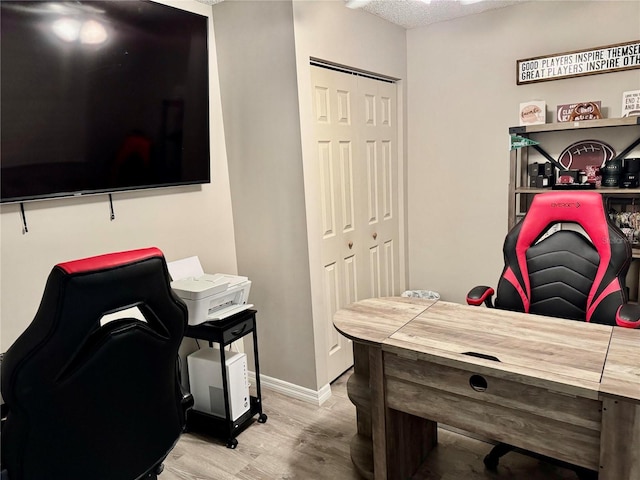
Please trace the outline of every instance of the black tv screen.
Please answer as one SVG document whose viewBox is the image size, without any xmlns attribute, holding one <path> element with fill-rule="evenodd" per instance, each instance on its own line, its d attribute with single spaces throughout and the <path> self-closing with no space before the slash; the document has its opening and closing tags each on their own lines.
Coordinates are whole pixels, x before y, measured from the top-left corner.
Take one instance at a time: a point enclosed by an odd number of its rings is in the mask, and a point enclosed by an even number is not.
<svg viewBox="0 0 640 480">
<path fill-rule="evenodd" d="M 1 1 L 0 6 L 1 109 L 0 114 L 0 193 L 2 202 L 15 202 L 35 199 L 153 187 L 208 183 L 210 178 L 207 17 L 153 2 L 140 0 L 55 2 L 41 1 Z"/>
</svg>

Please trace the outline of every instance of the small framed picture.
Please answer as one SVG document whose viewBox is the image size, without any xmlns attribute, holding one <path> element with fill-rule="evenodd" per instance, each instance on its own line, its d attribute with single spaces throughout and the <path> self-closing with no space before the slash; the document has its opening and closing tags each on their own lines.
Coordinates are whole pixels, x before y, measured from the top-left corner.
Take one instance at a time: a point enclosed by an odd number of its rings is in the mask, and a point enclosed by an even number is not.
<svg viewBox="0 0 640 480">
<path fill-rule="evenodd" d="M 543 124 L 546 124 L 546 102 L 535 100 L 527 102 L 520 103 L 519 121 L 520 126 Z"/>
<path fill-rule="evenodd" d="M 623 92 L 621 113 L 621 117 L 637 116 L 640 115 L 640 90 L 636 90 L 632 91 L 627 91 Z"/>
</svg>

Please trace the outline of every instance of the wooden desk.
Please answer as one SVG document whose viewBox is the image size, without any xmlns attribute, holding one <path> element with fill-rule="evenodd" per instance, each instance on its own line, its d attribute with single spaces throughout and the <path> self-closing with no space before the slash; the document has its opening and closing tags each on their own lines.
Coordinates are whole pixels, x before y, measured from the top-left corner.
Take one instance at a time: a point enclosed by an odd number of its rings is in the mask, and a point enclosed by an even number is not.
<svg viewBox="0 0 640 480">
<path fill-rule="evenodd" d="M 418 469 L 437 442 L 437 421 L 600 472 L 599 480 L 640 480 L 640 331 L 449 303 L 403 298 L 366 299 L 337 311 L 333 324 L 341 333 L 354 341 L 355 372 L 348 382 L 348 393 L 357 410 L 358 432 L 351 444 L 352 461 L 365 478 L 392 479 L 408 478 Z"/>
</svg>

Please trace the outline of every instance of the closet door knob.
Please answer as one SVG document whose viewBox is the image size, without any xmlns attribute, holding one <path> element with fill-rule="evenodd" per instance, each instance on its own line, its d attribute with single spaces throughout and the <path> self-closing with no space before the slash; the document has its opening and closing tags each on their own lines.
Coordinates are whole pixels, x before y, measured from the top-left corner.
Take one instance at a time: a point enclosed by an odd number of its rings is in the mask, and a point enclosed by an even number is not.
<svg viewBox="0 0 640 480">
<path fill-rule="evenodd" d="M 375 232 L 374 231 L 373 236 L 372 234 L 374 240 L 377 239 L 377 233 Z"/>
<path fill-rule="evenodd" d="M 350 241 L 348 244 L 349 249 L 352 249 L 353 245 L 353 241 Z"/>
</svg>

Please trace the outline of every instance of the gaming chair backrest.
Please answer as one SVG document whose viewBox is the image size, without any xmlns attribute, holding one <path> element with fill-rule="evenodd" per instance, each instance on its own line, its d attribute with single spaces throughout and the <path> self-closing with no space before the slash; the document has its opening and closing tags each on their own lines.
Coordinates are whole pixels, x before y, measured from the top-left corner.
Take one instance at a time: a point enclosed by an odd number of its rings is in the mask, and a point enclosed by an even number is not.
<svg viewBox="0 0 640 480">
<path fill-rule="evenodd" d="M 182 396 L 177 373 L 178 350 L 187 325 L 187 307 L 170 289 L 167 267 L 161 251 L 153 248 L 104 255 L 60 264 L 52 269 L 46 284 L 41 304 L 32 323 L 6 353 L 2 365 L 2 395 L 10 411 L 2 433 L 3 467 L 8 468 L 10 480 L 55 479 L 112 479 L 133 480 L 160 463 L 176 442 L 184 426 L 184 412 L 181 405 Z M 103 315 L 136 305 L 146 321 L 133 318 L 117 319 L 100 326 Z"/>
<path fill-rule="evenodd" d="M 615 325 L 616 309 L 627 300 L 625 281 L 631 258 L 631 248 L 626 237 L 610 220 L 604 209 L 601 195 L 596 192 L 564 192 L 555 191 L 536 195 L 524 219 L 507 234 L 503 249 L 505 266 L 498 284 L 496 303 L 497 308 L 547 315 L 604 324 Z M 563 229 L 537 242 L 553 224 L 577 224 L 587 234 L 588 239 L 579 232 Z"/>
</svg>

